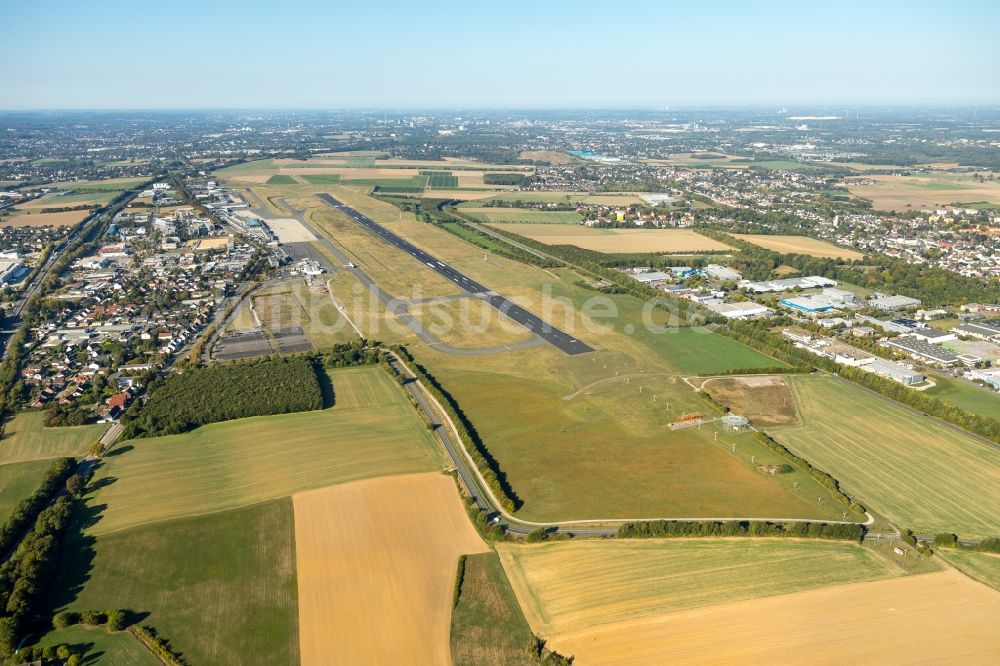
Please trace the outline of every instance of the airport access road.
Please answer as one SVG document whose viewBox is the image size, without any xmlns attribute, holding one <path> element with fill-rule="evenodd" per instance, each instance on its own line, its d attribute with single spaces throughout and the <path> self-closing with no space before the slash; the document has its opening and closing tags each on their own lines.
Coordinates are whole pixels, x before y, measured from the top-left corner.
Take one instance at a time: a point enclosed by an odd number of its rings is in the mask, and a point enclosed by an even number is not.
<svg viewBox="0 0 1000 666">
<path fill-rule="evenodd" d="M 329 205 L 346 214 L 379 238 L 411 256 L 417 261 L 424 264 L 474 297 L 482 299 L 499 311 L 568 355 L 577 355 L 595 351 L 590 346 L 567 333 L 554 327 L 544 320 L 477 282 L 375 222 L 366 216 L 325 193 L 319 193 L 318 197 Z"/>
</svg>

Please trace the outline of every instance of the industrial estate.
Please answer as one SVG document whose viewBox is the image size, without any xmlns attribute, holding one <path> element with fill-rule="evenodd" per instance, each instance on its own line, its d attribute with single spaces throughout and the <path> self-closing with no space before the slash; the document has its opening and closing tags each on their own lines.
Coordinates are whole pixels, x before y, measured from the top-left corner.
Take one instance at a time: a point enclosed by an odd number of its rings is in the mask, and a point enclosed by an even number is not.
<svg viewBox="0 0 1000 666">
<path fill-rule="evenodd" d="M 806 105 L 595 111 L 0 111 L 0 664 L 219 665 L 257 664 L 628 665 L 727 663 L 998 663 L 1000 650 L 1000 113 L 996 107 L 834 110 Z"/>
</svg>

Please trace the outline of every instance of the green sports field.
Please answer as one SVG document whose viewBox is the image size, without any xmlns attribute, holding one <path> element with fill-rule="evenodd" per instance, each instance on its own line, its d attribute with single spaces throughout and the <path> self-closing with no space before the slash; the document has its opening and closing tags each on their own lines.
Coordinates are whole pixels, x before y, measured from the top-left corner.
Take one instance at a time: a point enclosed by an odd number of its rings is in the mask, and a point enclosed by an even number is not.
<svg viewBox="0 0 1000 666">
<path fill-rule="evenodd" d="M 41 411 L 19 413 L 5 424 L 0 444 L 0 464 L 69 456 L 78 456 L 86 454 L 91 445 L 98 441 L 108 428 L 108 424 L 50 428 L 44 425 L 47 414 Z"/>
<path fill-rule="evenodd" d="M 369 367 L 338 370 L 330 372 L 337 403 L 329 409 L 303 413 L 248 418 L 207 425 L 180 435 L 128 441 L 117 448 L 123 453 L 108 457 L 97 471 L 95 501 L 108 506 L 90 533 L 100 535 L 147 523 L 234 508 L 306 490 L 376 476 L 431 471 L 443 467 L 443 459 L 430 435 L 402 393 L 381 368 Z"/>
<path fill-rule="evenodd" d="M 54 609 L 82 610 L 124 608 L 149 614 L 141 623 L 150 625 L 192 664 L 235 664 L 251 663 L 290 664 L 298 662 L 297 593 L 295 577 L 294 524 L 291 499 L 286 498 L 229 511 L 141 526 L 98 538 L 78 535 L 68 542 L 58 580 L 50 587 L 60 595 L 51 600 Z M 99 660 L 108 664 L 130 663 L 116 657 Z M 50 633 L 45 641 L 57 641 L 62 631 Z"/>
<path fill-rule="evenodd" d="M 846 489 L 901 526 L 925 532 L 953 532 L 966 536 L 986 536 L 1000 532 L 1000 451 L 934 419 L 915 412 L 842 381 L 828 377 L 791 376 L 791 384 L 804 426 L 772 428 L 769 433 L 783 444 L 840 480 Z"/>
</svg>

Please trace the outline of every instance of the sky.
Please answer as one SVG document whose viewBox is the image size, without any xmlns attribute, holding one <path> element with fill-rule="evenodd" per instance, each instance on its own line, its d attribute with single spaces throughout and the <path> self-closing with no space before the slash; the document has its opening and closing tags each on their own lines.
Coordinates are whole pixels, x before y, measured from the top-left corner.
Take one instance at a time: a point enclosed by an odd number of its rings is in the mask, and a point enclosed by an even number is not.
<svg viewBox="0 0 1000 666">
<path fill-rule="evenodd" d="M 994 0 L 787 2 L 672 2 L 531 0 L 397 2 L 173 0 L 166 2 L 51 0 L 0 0 L 0 25 L 4 26 L 0 52 L 0 109 L 294 108 L 298 109 L 571 108 L 636 108 L 701 105 L 821 105 L 1000 104 L 1000 42 L 995 33 L 1000 21 L 1000 3 Z"/>
</svg>

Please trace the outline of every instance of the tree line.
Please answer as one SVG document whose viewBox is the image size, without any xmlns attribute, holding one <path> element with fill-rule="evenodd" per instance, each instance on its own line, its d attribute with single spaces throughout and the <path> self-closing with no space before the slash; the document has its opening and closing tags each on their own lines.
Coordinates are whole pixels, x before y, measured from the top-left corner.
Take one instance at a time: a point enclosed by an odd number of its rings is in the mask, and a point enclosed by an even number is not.
<svg viewBox="0 0 1000 666">
<path fill-rule="evenodd" d="M 834 539 L 861 542 L 866 532 L 865 526 L 856 523 L 840 524 L 833 524 L 822 522 L 775 522 L 763 520 L 721 521 L 691 521 L 660 520 L 656 521 L 636 521 L 623 524 L 619 527 L 618 536 L 622 538 L 712 537 L 755 536 Z"/>
<path fill-rule="evenodd" d="M 63 534 L 70 521 L 75 499 L 69 495 L 60 495 L 53 504 L 38 513 L 33 530 L 25 536 L 11 557 L 0 566 L 0 644 L 0 653 L 9 655 L 16 649 L 19 637 L 36 615 L 39 601 L 52 577 L 59 553 Z"/>
<path fill-rule="evenodd" d="M 460 408 L 455 400 L 427 370 L 417 362 L 406 347 L 401 345 L 391 347 L 394 351 L 407 361 L 420 381 L 437 400 L 455 425 L 462 445 L 472 458 L 480 473 L 505 510 L 509 513 L 516 511 L 522 504 L 510 485 L 498 462 L 492 455 L 468 418 Z"/>
</svg>

